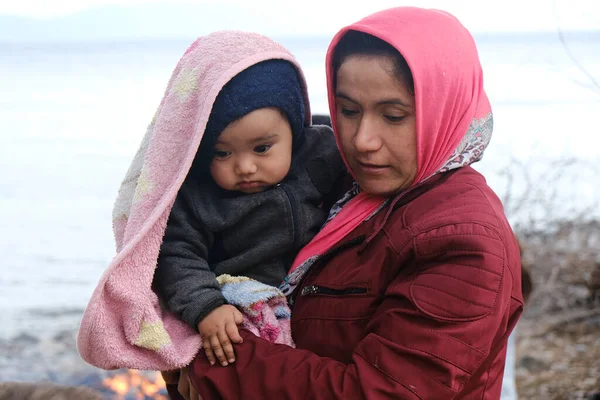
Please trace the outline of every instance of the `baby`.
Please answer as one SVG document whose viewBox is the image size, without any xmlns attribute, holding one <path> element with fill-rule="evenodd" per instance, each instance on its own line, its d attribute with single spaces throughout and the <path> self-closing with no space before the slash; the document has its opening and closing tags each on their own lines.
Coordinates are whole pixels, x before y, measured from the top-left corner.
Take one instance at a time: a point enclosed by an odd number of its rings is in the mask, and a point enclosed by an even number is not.
<svg viewBox="0 0 600 400">
<path fill-rule="evenodd" d="M 305 100 L 299 72 L 292 63 L 278 58 L 255 63 L 235 76 L 223 86 L 213 104 L 208 122 L 192 167 L 178 194 L 171 212 L 161 248 L 154 280 L 154 288 L 166 303 L 168 308 L 200 333 L 205 353 L 212 364 L 218 360 L 223 366 L 235 361 L 232 343 L 242 343 L 236 324 L 242 323 L 242 315 L 236 308 L 226 303 L 216 276 L 225 274 L 248 277 L 269 285 L 278 286 L 286 275 L 298 251 L 314 237 L 325 221 L 335 187 L 343 178 L 345 169 L 331 130 L 328 126 L 305 126 Z"/>
</svg>

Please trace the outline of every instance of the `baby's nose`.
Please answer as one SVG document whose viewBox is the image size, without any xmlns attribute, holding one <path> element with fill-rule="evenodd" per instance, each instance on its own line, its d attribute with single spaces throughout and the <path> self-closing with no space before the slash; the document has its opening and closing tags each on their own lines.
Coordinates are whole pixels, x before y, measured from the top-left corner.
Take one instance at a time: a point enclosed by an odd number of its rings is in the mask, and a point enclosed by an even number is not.
<svg viewBox="0 0 600 400">
<path fill-rule="evenodd" d="M 257 165 L 251 157 L 244 157 L 240 159 L 239 158 L 237 165 L 236 172 L 241 175 L 247 175 L 256 173 L 257 169 Z"/>
</svg>

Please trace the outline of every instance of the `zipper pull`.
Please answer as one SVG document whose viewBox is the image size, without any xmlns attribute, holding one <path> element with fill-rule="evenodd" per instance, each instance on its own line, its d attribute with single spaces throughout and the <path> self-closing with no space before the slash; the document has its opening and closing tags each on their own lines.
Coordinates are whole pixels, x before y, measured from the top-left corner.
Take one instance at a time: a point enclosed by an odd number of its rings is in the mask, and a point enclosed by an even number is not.
<svg viewBox="0 0 600 400">
<path fill-rule="evenodd" d="M 305 296 L 315 294 L 318 292 L 318 287 L 313 285 L 311 286 L 307 286 L 303 288 L 301 292 L 301 296 Z"/>
</svg>

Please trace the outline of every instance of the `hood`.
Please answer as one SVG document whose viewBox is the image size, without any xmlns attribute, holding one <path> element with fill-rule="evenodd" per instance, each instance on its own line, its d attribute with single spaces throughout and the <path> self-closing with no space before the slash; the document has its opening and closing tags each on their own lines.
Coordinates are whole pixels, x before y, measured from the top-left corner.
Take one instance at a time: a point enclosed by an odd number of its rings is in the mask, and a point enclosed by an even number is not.
<svg viewBox="0 0 600 400">
<path fill-rule="evenodd" d="M 141 225 L 153 223 L 147 209 L 138 216 L 130 204 L 138 195 L 143 194 L 145 203 L 152 206 L 155 212 L 162 212 L 167 204 L 173 201 L 177 192 L 190 168 L 203 137 L 213 104 L 221 89 L 235 76 L 248 67 L 266 60 L 275 59 L 287 60 L 296 67 L 303 90 L 305 105 L 305 121 L 309 126 L 311 117 L 306 82 L 298 63 L 291 53 L 281 45 L 269 38 L 259 34 L 239 31 L 220 31 L 199 38 L 189 47 L 178 63 L 173 72 L 162 100 L 148 129 L 145 141 L 149 141 L 149 151 L 145 156 L 145 165 L 140 170 L 142 181 L 149 182 L 132 195 L 122 187 L 112 215 L 115 220 L 122 219 L 127 216 L 129 228 L 121 233 L 115 232 L 118 249 L 135 236 Z M 137 218 L 135 228 L 131 226 L 132 218 Z"/>
</svg>

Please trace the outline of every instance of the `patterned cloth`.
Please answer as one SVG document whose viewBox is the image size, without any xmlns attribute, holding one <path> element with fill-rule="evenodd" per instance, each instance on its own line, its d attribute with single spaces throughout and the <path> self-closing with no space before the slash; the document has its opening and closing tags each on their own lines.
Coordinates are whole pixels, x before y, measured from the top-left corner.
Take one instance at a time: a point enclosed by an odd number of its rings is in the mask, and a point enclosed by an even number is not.
<svg viewBox="0 0 600 400">
<path fill-rule="evenodd" d="M 234 277 L 230 275 L 220 275 L 217 279 L 220 283 L 222 292 L 228 303 L 237 307 L 243 313 L 243 320 L 242 327 L 260 337 L 275 343 L 284 344 L 294 347 L 291 334 L 290 321 L 291 313 L 284 295 L 276 288 L 246 277 Z"/>
</svg>

